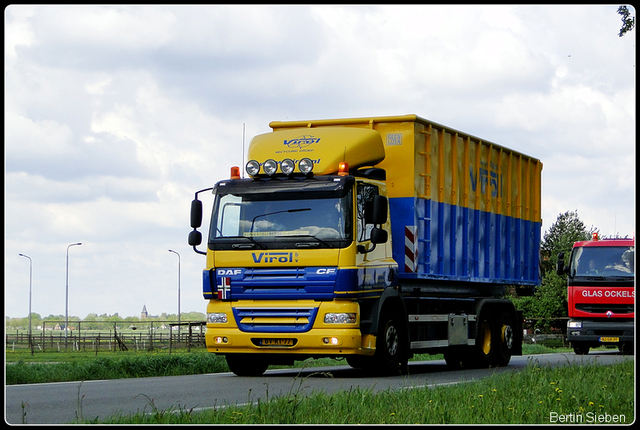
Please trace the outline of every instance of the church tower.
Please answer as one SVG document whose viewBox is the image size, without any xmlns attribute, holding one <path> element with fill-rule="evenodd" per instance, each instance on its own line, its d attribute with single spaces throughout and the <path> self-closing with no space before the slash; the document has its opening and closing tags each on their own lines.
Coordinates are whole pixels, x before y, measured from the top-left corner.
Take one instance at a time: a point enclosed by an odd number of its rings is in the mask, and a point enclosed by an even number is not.
<svg viewBox="0 0 640 430">
<path fill-rule="evenodd" d="M 141 314 L 141 319 L 145 319 L 148 318 L 148 313 L 146 307 L 146 305 L 143 305 L 143 308 Z"/>
</svg>

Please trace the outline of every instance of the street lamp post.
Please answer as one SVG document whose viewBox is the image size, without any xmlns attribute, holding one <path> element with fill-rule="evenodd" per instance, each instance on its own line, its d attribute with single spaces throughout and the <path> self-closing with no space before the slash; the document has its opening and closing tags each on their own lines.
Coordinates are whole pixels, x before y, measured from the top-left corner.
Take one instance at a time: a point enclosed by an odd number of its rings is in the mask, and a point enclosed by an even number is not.
<svg viewBox="0 0 640 430">
<path fill-rule="evenodd" d="M 177 252 L 173 250 L 169 249 L 169 252 L 176 254 L 178 257 L 178 334 L 180 337 L 180 331 L 181 327 L 180 325 L 181 321 L 180 300 L 180 254 Z"/>
<path fill-rule="evenodd" d="M 28 332 L 29 340 L 29 345 L 31 345 L 32 329 L 32 321 L 31 317 L 32 311 L 31 305 L 32 301 L 32 259 L 28 256 L 24 254 L 21 253 L 18 255 L 29 259 L 30 263 L 30 267 L 29 274 L 30 272 L 29 295 L 29 334 Z"/>
<path fill-rule="evenodd" d="M 83 244 L 81 243 L 76 243 L 68 245 L 66 255 L 66 288 L 65 311 L 65 345 L 66 341 L 68 332 L 68 309 L 69 299 L 68 288 L 69 254 L 69 248 L 73 246 L 78 246 Z"/>
</svg>

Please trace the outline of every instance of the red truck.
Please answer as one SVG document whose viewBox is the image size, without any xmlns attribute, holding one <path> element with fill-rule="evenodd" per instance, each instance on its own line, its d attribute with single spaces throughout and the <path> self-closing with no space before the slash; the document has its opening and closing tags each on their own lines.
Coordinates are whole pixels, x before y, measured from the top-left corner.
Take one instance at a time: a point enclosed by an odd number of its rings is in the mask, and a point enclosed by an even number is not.
<svg viewBox="0 0 640 430">
<path fill-rule="evenodd" d="M 621 238 L 599 240 L 598 233 L 593 233 L 593 240 L 575 242 L 569 260 L 569 266 L 565 266 L 563 252 L 558 255 L 557 270 L 558 275 L 568 274 L 568 308 L 567 339 L 571 344 L 576 354 L 587 354 L 590 348 L 602 345 L 616 345 L 623 354 L 632 354 L 634 350 L 634 313 L 635 294 L 634 251 L 635 239 Z"/>
</svg>

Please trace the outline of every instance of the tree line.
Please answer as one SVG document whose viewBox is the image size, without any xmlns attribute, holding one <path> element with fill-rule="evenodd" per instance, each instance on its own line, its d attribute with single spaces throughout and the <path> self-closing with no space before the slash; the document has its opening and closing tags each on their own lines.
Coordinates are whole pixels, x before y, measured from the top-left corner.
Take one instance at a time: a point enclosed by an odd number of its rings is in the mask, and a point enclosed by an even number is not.
<svg viewBox="0 0 640 430">
<path fill-rule="evenodd" d="M 125 323 L 129 324 L 153 322 L 153 321 L 172 322 L 178 323 L 178 318 L 177 314 L 171 314 L 163 313 L 158 316 L 143 318 L 136 316 L 131 316 L 123 317 L 116 313 L 112 315 L 104 314 L 99 315 L 95 313 L 90 313 L 83 319 L 76 316 L 68 316 L 69 325 L 70 327 L 81 320 L 83 329 L 92 330 L 99 330 L 112 328 L 114 323 Z M 35 330 L 40 327 L 45 323 L 47 328 L 52 327 L 57 323 L 64 324 L 65 320 L 65 315 L 50 315 L 42 318 L 38 313 L 31 313 L 31 319 L 32 329 Z M 28 330 L 29 326 L 29 319 L 27 315 L 26 317 L 5 317 L 5 328 L 13 330 Z M 206 318 L 204 313 L 195 312 L 182 312 L 180 318 L 181 322 L 203 322 Z"/>
</svg>

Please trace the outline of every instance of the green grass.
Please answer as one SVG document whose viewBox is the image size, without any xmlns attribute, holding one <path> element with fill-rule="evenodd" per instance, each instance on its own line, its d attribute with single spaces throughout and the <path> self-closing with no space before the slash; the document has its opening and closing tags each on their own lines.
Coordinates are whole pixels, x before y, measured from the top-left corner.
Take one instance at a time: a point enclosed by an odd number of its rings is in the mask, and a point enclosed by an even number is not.
<svg viewBox="0 0 640 430">
<path fill-rule="evenodd" d="M 166 351 L 160 352 L 101 352 L 97 356 L 92 352 L 43 352 L 32 354 L 27 351 L 6 351 L 6 385 L 20 384 L 129 378 L 186 375 L 225 372 L 229 371 L 225 358 L 209 353 L 204 349 L 194 350 L 188 352 L 184 349 L 170 354 Z M 325 359 L 298 361 L 295 367 L 316 367 L 338 365 L 346 365 L 345 360 Z M 524 345 L 524 354 L 533 354 L 559 351 L 538 345 Z M 443 359 L 442 355 L 432 355 L 424 354 L 414 357 L 412 361 Z M 271 366 L 271 368 L 289 368 L 293 366 Z"/>
<path fill-rule="evenodd" d="M 61 352 L 57 357 L 49 357 L 50 362 L 31 362 L 20 360 L 6 366 L 6 385 L 18 384 L 113 379 L 185 375 L 222 372 L 229 371 L 224 358 L 206 353 L 186 353 L 163 353 L 103 354 L 97 357 L 82 357 L 79 353 L 69 354 L 70 357 L 63 356 Z"/>
<path fill-rule="evenodd" d="M 332 395 L 315 392 L 309 395 L 294 387 L 287 396 L 276 397 L 247 406 L 230 406 L 199 412 L 183 409 L 158 410 L 151 404 L 151 413 L 115 416 L 99 422 L 113 424 L 505 424 L 547 424 L 564 422 L 598 423 L 598 419 L 623 420 L 627 424 L 634 422 L 634 362 L 629 360 L 619 364 L 604 366 L 597 365 L 548 367 L 531 364 L 523 371 L 503 373 L 475 382 L 443 387 L 378 392 L 374 393 L 370 390 L 354 389 Z M 304 380 L 299 380 L 295 387 L 301 387 Z"/>
</svg>

